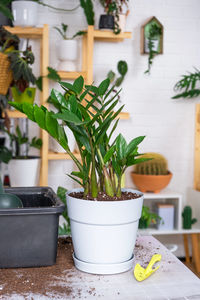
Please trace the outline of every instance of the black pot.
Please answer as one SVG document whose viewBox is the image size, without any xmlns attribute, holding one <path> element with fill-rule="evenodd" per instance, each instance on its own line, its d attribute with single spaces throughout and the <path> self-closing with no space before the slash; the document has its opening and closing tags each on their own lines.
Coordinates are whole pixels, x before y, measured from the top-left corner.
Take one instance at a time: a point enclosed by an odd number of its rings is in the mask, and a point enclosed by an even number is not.
<svg viewBox="0 0 200 300">
<path fill-rule="evenodd" d="M 102 15 L 100 16 L 99 25 L 99 29 L 109 29 L 113 30 L 114 28 L 114 16 L 110 15 Z"/>
<path fill-rule="evenodd" d="M 0 25 L 2 25 L 7 26 L 5 25 L 9 26 L 12 26 L 12 21 L 4 15 L 1 13 L 0 14 Z M 8 5 L 8 8 L 11 9 L 11 5 L 12 4 Z"/>
<path fill-rule="evenodd" d="M 53 265 L 56 261 L 57 249 L 58 227 L 59 215 L 64 211 L 65 207 L 64 205 L 50 187 L 37 187 L 23 188 L 19 188 L 9 188 L 5 189 L 5 192 L 16 195 L 23 201 L 23 208 L 5 209 L 0 209 L 0 268 L 32 267 Z"/>
</svg>

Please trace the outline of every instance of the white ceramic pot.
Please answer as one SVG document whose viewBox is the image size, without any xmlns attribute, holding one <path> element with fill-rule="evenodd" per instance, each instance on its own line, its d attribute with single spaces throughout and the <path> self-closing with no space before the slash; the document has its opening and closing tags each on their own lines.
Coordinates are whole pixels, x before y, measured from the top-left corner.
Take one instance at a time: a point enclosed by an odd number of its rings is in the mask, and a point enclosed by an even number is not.
<svg viewBox="0 0 200 300">
<path fill-rule="evenodd" d="M 59 65 L 58 66 L 58 70 L 65 71 L 75 71 L 76 69 L 76 63 L 78 55 L 78 45 L 77 40 L 61 40 L 63 41 L 59 42 L 58 51 L 58 58 L 60 61 Z"/>
<path fill-rule="evenodd" d="M 40 158 L 36 157 L 32 157 L 28 159 L 13 159 L 8 163 L 8 167 L 10 180 L 11 187 L 25 187 L 38 186 L 39 184 L 40 163 Z"/>
<path fill-rule="evenodd" d="M 49 149 L 54 152 L 59 153 L 64 153 L 66 152 L 64 148 L 53 138 L 50 135 L 49 144 Z M 64 129 L 68 139 L 68 144 L 71 151 L 73 152 L 75 147 L 75 142 L 76 144 L 74 136 L 71 130 L 66 126 L 64 126 Z"/>
<path fill-rule="evenodd" d="M 159 44 L 159 40 L 153 40 L 153 45 L 152 50 L 154 51 L 158 51 Z M 146 37 L 145 40 L 145 53 L 149 53 L 149 49 L 148 45 L 149 41 Z"/>
<path fill-rule="evenodd" d="M 143 193 L 129 189 L 125 189 L 138 194 L 141 196 L 137 199 L 122 201 L 92 201 L 79 199 L 71 197 L 69 191 L 67 194 L 67 202 L 68 214 L 70 219 L 72 239 L 74 250 L 74 261 L 77 268 L 85 272 L 97 274 L 113 274 L 127 271 L 133 267 L 133 251 L 135 244 L 139 219 L 141 216 L 143 201 Z M 74 189 L 73 192 L 79 191 L 82 189 Z"/>
<path fill-rule="evenodd" d="M 30 1 L 13 1 L 12 4 L 12 11 L 14 19 L 13 23 L 15 27 L 16 26 L 35 26 L 37 25 L 38 11 L 38 5 L 36 2 Z"/>
<path fill-rule="evenodd" d="M 120 28 L 122 33 L 125 32 L 126 22 L 126 15 L 124 14 L 119 14 L 119 18 L 118 22 L 119 28 Z"/>
</svg>

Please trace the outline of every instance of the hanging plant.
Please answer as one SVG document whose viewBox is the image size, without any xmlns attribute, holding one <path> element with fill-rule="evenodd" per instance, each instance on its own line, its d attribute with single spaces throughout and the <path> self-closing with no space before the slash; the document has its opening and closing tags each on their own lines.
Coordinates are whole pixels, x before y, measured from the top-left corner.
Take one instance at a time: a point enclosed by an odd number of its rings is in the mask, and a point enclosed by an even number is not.
<svg viewBox="0 0 200 300">
<path fill-rule="evenodd" d="M 150 26 L 148 34 L 148 50 L 149 54 L 148 59 L 148 68 L 145 72 L 145 74 L 150 74 L 152 63 L 153 65 L 153 60 L 155 56 L 155 55 L 159 53 L 155 46 L 155 41 L 159 41 L 159 38 L 162 34 L 162 30 L 160 26 L 155 23 L 152 23 Z"/>
</svg>

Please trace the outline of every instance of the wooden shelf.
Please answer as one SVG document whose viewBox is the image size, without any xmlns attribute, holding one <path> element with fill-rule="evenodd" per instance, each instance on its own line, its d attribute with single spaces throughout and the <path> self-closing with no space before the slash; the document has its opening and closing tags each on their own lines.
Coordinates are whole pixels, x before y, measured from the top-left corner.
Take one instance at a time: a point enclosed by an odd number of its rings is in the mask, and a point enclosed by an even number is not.
<svg viewBox="0 0 200 300">
<path fill-rule="evenodd" d="M 122 120 L 126 120 L 130 119 L 130 114 L 127 112 L 122 112 L 119 114 L 119 118 Z"/>
<path fill-rule="evenodd" d="M 83 76 L 85 79 L 87 76 L 86 72 L 70 72 L 62 71 L 58 71 L 59 76 L 63 79 L 75 79 L 80 76 Z"/>
<path fill-rule="evenodd" d="M 51 160 L 71 160 L 71 157 L 66 153 L 56 153 L 52 151 L 49 151 L 48 154 L 48 159 Z M 74 153 L 75 157 L 78 159 L 82 158 L 81 157 L 79 153 Z"/>
<path fill-rule="evenodd" d="M 18 35 L 19 37 L 26 38 L 32 38 L 36 39 L 38 38 L 42 38 L 43 34 L 43 27 L 21 27 L 17 26 L 15 27 L 5 26 L 5 29 L 14 34 Z"/>
<path fill-rule="evenodd" d="M 94 36 L 95 40 L 105 40 L 107 43 L 108 41 L 115 42 L 119 42 L 125 40 L 123 39 L 128 39 L 132 38 L 132 33 L 130 32 L 126 32 L 118 34 L 115 34 L 111 31 L 98 30 L 94 30 Z"/>
</svg>

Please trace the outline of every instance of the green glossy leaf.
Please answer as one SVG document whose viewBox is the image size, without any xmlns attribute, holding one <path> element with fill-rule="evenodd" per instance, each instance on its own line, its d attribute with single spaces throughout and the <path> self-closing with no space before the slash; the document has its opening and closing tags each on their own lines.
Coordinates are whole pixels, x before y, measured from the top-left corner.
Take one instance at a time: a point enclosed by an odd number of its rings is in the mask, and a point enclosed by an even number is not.
<svg viewBox="0 0 200 300">
<path fill-rule="evenodd" d="M 110 82 L 109 78 L 106 79 L 100 83 L 99 87 L 98 88 L 98 93 L 100 96 L 104 95 L 107 90 L 109 86 Z"/>
<path fill-rule="evenodd" d="M 73 89 L 74 88 L 77 94 L 80 94 L 83 88 L 84 82 L 84 80 L 82 76 L 80 76 L 74 81 L 73 85 Z"/>
<path fill-rule="evenodd" d="M 22 103 L 22 107 L 23 111 L 27 116 L 29 119 L 35 122 L 34 111 L 34 106 L 32 104 L 26 103 Z"/>
<path fill-rule="evenodd" d="M 72 84 L 65 82 L 60 82 L 61 86 L 65 89 L 72 91 L 75 93 L 76 93 L 76 90 Z"/>
<path fill-rule="evenodd" d="M 46 115 L 44 111 L 42 110 L 44 109 L 42 109 L 36 105 L 34 107 L 34 117 L 36 122 L 39 126 L 40 128 L 45 129 L 46 129 L 46 125 L 45 122 L 46 124 L 45 118 L 46 120 Z"/>
<path fill-rule="evenodd" d="M 65 133 L 65 131 L 63 127 L 59 126 L 58 127 L 58 141 L 61 146 L 66 150 L 68 147 L 68 139 Z"/>
<path fill-rule="evenodd" d="M 66 110 L 61 113 L 58 113 L 53 116 L 54 119 L 59 119 L 63 120 L 67 122 L 70 122 L 76 125 L 86 124 L 85 123 L 87 122 L 82 122 L 75 114 L 69 111 Z"/>
<path fill-rule="evenodd" d="M 115 151 L 115 145 L 113 145 L 106 153 L 103 159 L 104 159 L 104 163 L 107 163 L 110 159 L 114 153 Z"/>
<path fill-rule="evenodd" d="M 118 160 L 123 160 L 121 159 L 125 158 L 126 154 L 127 144 L 125 138 L 121 135 L 123 134 L 119 134 L 116 140 L 116 148 L 117 156 Z"/>
<path fill-rule="evenodd" d="M 54 116 L 52 112 L 50 112 L 46 111 L 46 116 L 45 121 L 46 125 L 46 129 L 52 137 L 54 137 L 57 141 L 58 139 L 58 124 L 57 120 L 52 116 Z"/>
<path fill-rule="evenodd" d="M 128 145 L 126 149 L 126 151 L 125 156 L 129 156 L 131 153 L 132 155 L 132 153 L 143 140 L 144 140 L 145 136 L 140 136 L 135 138 L 128 144 Z"/>
</svg>

